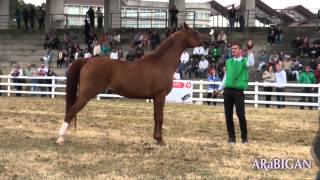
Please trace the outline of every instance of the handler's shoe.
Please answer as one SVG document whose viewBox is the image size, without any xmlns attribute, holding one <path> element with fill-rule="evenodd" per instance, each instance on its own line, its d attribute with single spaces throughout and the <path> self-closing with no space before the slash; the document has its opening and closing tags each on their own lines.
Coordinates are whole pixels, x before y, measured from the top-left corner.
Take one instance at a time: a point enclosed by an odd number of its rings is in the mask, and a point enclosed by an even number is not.
<svg viewBox="0 0 320 180">
<path fill-rule="evenodd" d="M 236 141 L 235 139 L 228 139 L 228 144 L 233 145 L 235 145 Z"/>
<path fill-rule="evenodd" d="M 242 143 L 246 145 L 248 144 L 248 139 L 242 139 Z"/>
</svg>

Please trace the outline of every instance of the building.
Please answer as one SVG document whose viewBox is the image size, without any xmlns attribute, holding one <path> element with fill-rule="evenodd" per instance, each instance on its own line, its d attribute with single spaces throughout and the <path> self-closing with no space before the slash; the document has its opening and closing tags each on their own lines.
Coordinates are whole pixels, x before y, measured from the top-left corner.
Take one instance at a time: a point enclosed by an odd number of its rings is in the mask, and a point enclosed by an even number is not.
<svg viewBox="0 0 320 180">
<path fill-rule="evenodd" d="M 112 20 L 113 17 L 119 16 L 119 14 L 110 14 L 111 22 L 112 22 L 111 27 L 120 27 L 139 28 L 163 28 L 168 27 L 168 22 L 167 20 L 169 16 L 168 11 L 168 2 L 143 1 L 141 0 L 122 0 L 121 7 L 121 22 L 113 21 Z M 104 4 L 104 0 L 65 0 L 64 5 L 64 11 L 69 26 L 80 26 L 84 24 L 85 16 L 90 6 L 95 10 L 99 7 L 101 8 L 102 12 L 104 12 L 103 6 Z M 181 11 L 178 15 L 179 22 L 186 21 L 186 23 L 192 27 L 210 27 L 210 15 L 212 11 L 210 3 L 186 3 L 185 11 Z"/>
</svg>

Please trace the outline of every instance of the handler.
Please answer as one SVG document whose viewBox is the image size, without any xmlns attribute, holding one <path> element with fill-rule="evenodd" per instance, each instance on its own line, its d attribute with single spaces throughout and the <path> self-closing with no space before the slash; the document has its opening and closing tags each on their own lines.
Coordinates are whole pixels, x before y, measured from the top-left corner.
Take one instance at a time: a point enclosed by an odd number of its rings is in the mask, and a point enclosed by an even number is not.
<svg viewBox="0 0 320 180">
<path fill-rule="evenodd" d="M 245 114 L 244 92 L 242 92 L 248 88 L 248 68 L 254 65 L 254 58 L 252 50 L 253 46 L 252 40 L 249 40 L 247 44 L 247 51 L 248 57 L 242 57 L 242 46 L 238 43 L 232 43 L 232 57 L 226 61 L 226 71 L 221 84 L 218 89 L 219 90 L 214 93 L 218 94 L 224 89 L 223 95 L 224 99 L 224 106 L 225 114 L 227 129 L 229 137 L 228 142 L 230 144 L 235 144 L 236 140 L 233 119 L 233 106 L 235 105 L 236 109 L 236 113 L 238 117 L 240 126 L 241 132 L 242 143 L 246 144 L 248 143 L 247 134 L 247 126 Z"/>
</svg>

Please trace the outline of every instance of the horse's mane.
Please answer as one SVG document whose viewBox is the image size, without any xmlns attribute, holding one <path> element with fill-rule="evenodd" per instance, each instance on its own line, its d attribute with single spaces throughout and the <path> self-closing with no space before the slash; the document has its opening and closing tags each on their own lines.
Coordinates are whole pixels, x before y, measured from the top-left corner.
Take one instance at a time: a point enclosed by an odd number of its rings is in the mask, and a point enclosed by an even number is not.
<svg viewBox="0 0 320 180">
<path fill-rule="evenodd" d="M 161 57 L 167 50 L 174 41 L 173 40 L 176 35 L 179 31 L 171 35 L 163 42 L 151 53 L 150 52 L 150 56 L 153 56 L 157 58 L 157 59 Z"/>
</svg>

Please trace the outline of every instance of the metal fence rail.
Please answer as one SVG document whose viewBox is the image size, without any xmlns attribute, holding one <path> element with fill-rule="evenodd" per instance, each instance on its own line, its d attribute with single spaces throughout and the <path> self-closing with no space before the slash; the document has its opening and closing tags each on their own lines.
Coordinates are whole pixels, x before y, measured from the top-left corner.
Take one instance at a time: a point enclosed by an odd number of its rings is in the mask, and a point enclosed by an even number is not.
<svg viewBox="0 0 320 180">
<path fill-rule="evenodd" d="M 305 106 L 316 107 L 320 110 L 320 84 L 303 84 L 289 83 L 284 86 L 291 90 L 296 89 L 293 91 L 281 92 L 269 92 L 263 91 L 262 87 L 269 86 L 275 86 L 275 83 L 249 82 L 249 90 L 244 92 L 247 95 L 245 101 L 246 104 L 253 104 L 256 109 L 260 105 L 270 104 L 271 105 Z M 57 96 L 65 96 L 65 83 L 66 77 L 56 77 L 52 76 L 44 77 L 28 77 L 26 76 L 14 77 L 6 75 L 2 75 L 0 78 L 0 92 L 2 95 L 11 96 L 14 94 L 43 95 L 48 95 L 52 98 L 55 98 Z M 214 84 L 219 85 L 221 82 L 210 82 L 201 80 L 199 81 L 192 81 L 193 85 L 193 97 L 192 101 L 197 104 L 202 104 L 206 102 L 223 102 L 222 95 L 215 99 L 204 97 L 209 92 L 206 86 Z M 279 95 L 283 96 L 290 97 L 289 101 L 287 97 L 285 101 L 268 101 L 262 100 L 266 95 L 279 96 Z M 104 97 L 113 98 L 125 98 L 115 94 L 106 94 L 102 93 L 97 95 L 96 99 L 99 100 Z M 310 97 L 315 100 L 312 102 L 303 102 L 297 101 L 302 97 Z M 314 89 L 313 93 L 301 93 L 303 88 L 308 87 Z M 30 83 L 31 80 L 41 80 L 41 83 Z M 22 86 L 22 90 L 18 90 L 14 87 Z M 31 87 L 34 87 L 32 92 Z M 42 88 L 42 91 L 38 90 Z"/>
</svg>

